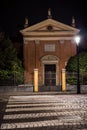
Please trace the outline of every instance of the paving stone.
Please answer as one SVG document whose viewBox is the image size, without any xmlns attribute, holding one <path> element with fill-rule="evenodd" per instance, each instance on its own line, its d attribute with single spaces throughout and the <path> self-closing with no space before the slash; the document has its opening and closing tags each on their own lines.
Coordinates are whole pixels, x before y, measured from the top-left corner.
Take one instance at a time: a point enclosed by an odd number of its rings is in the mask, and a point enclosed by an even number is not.
<svg viewBox="0 0 87 130">
<path fill-rule="evenodd" d="M 77 95 L 74 94 L 70 95 L 41 95 L 23 96 L 10 96 L 3 118 L 3 121 L 1 125 L 1 130 L 7 130 L 11 129 L 11 130 L 15 129 L 36 130 L 40 130 L 38 129 L 45 130 L 53 129 L 58 130 L 66 130 L 64 129 L 71 130 L 87 130 L 87 95 Z"/>
</svg>

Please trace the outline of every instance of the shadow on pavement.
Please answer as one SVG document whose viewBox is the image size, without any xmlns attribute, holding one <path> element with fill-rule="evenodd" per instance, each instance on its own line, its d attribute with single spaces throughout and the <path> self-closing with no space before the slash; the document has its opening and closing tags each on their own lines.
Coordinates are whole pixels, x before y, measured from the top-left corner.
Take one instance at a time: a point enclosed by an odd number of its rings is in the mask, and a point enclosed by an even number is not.
<svg viewBox="0 0 87 130">
<path fill-rule="evenodd" d="M 2 96 L 4 95 L 0 95 L 0 128 L 3 121 L 3 117 L 5 112 L 6 106 L 8 102 L 9 96 L 4 96 L 6 95 Z"/>
</svg>

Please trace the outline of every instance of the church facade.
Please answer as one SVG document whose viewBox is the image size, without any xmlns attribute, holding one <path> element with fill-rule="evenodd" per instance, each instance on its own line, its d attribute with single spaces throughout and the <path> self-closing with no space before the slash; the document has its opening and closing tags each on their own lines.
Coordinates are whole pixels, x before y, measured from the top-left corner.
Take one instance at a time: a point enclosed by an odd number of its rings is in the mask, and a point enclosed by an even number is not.
<svg viewBox="0 0 87 130">
<path fill-rule="evenodd" d="M 25 71 L 24 73 L 25 83 L 33 85 L 34 81 L 34 69 L 38 69 L 38 72 L 39 86 L 43 85 L 48 86 L 50 85 L 55 86 L 61 85 L 61 73 L 63 68 L 64 70 L 70 57 L 75 55 L 76 53 L 76 44 L 74 40 L 74 37 L 78 34 L 79 30 L 74 27 L 73 27 L 57 21 L 49 17 L 49 18 L 41 22 L 29 27 L 27 27 L 20 31 L 22 33 L 23 37 L 23 44 L 24 62 Z M 48 16 L 50 16 L 50 13 L 48 13 Z"/>
</svg>

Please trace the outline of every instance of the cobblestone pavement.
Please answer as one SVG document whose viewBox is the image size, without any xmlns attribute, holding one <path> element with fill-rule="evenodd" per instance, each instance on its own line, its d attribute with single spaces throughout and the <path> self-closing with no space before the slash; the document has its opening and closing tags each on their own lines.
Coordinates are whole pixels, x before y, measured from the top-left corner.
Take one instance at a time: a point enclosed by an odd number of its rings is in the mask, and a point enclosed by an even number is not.
<svg viewBox="0 0 87 130">
<path fill-rule="evenodd" d="M 78 95 L 72 94 L 74 95 L 39 95 L 21 96 L 10 96 L 8 102 L 6 106 L 5 112 L 3 117 L 3 121 L 1 125 L 1 130 L 14 130 L 12 129 L 19 130 L 87 130 L 87 95 Z"/>
</svg>

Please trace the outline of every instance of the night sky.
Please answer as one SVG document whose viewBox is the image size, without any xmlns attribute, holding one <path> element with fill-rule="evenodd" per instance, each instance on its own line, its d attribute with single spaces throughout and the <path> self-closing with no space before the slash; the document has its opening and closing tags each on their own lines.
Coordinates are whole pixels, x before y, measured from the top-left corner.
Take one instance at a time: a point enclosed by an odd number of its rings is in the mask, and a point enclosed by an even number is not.
<svg viewBox="0 0 87 130">
<path fill-rule="evenodd" d="M 23 29 L 24 21 L 25 17 L 27 16 L 29 20 L 29 24 L 30 26 L 34 24 L 42 21 L 48 18 L 47 17 L 48 8 L 51 8 L 52 12 L 52 17 L 53 19 L 66 24 L 71 25 L 72 17 L 73 16 L 75 17 L 76 21 L 76 27 L 81 30 L 81 35 L 87 36 L 87 18 L 86 9 L 87 7 L 85 7 L 86 3 L 86 1 L 80 0 L 81 1 L 75 0 L 0 0 L 0 31 L 4 31 L 6 33 L 10 36 L 17 36 L 19 34 L 19 30 L 22 29 Z"/>
</svg>

